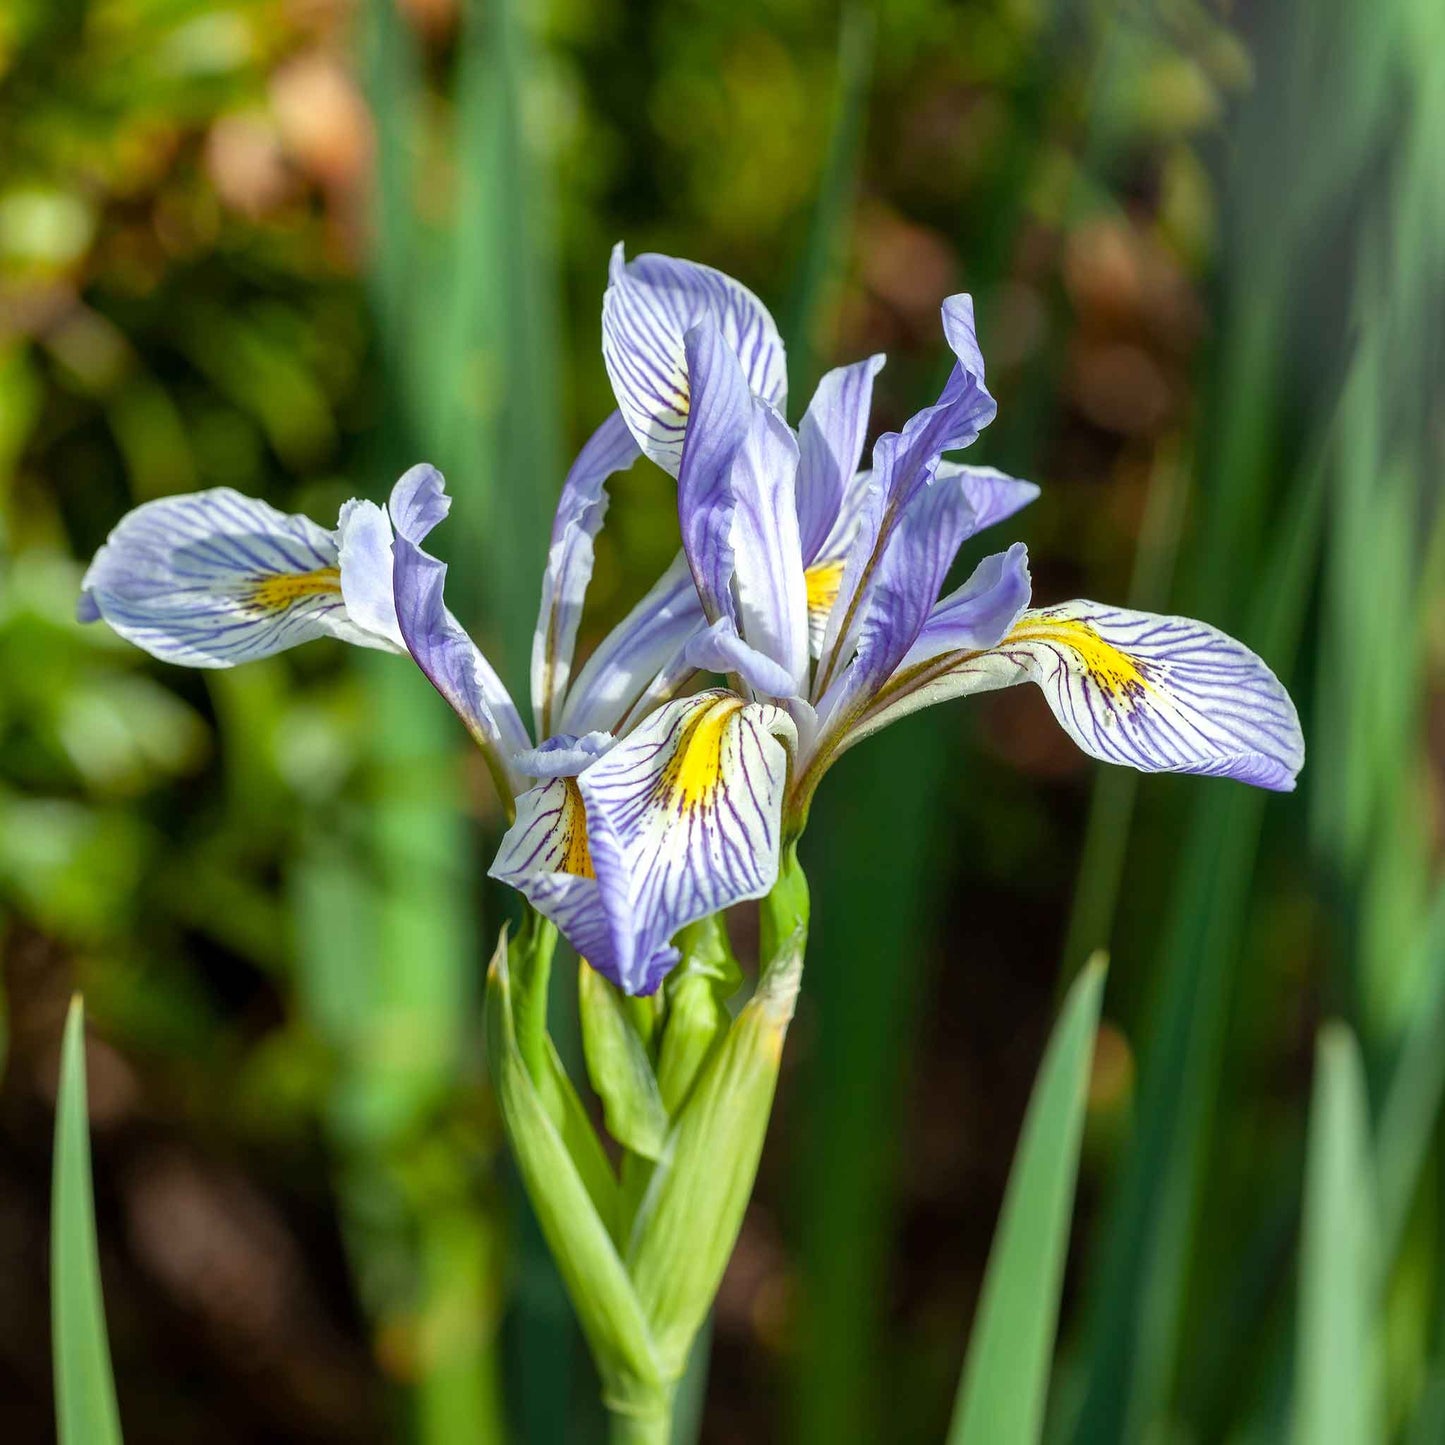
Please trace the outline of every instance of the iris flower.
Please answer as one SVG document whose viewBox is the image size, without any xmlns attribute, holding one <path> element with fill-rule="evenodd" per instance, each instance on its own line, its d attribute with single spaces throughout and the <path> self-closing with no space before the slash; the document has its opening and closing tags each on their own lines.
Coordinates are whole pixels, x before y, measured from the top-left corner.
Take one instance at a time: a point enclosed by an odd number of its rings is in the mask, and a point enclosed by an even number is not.
<svg viewBox="0 0 1445 1445">
<path fill-rule="evenodd" d="M 1034 609 L 1025 548 L 1019 543 L 982 560 L 963 584 L 941 595 L 962 543 L 1034 500 L 1034 485 L 945 457 L 968 447 L 995 415 L 967 295 L 945 300 L 941 325 L 956 362 L 937 401 L 874 443 L 869 467 L 861 466 L 878 355 L 826 374 L 795 431 L 787 422 L 785 352 L 771 315 L 747 288 L 709 267 L 650 254 L 628 262 L 617 248 L 602 313 L 602 350 L 618 407 L 588 441 L 565 479 L 550 539 L 530 674 L 534 731 L 443 600 L 446 567 L 423 548 L 450 505 L 439 472 L 419 465 L 399 479 L 386 506 L 348 501 L 333 532 L 225 489 L 145 503 L 122 520 L 85 574 L 81 610 L 168 662 L 222 668 L 324 635 L 412 656 L 483 750 L 512 822 L 490 872 L 520 890 L 597 969 L 630 994 L 652 993 L 679 955 L 671 940 L 684 925 L 771 890 L 827 766 L 863 737 L 925 705 L 1028 681 L 1038 685 L 1062 727 L 1088 755 L 1143 770 L 1208 774 L 1287 791 L 1304 761 L 1298 718 L 1285 689 L 1252 651 L 1205 623 L 1076 601 Z M 578 669 L 575 646 L 611 477 L 644 454 L 676 478 L 681 549 L 673 565 Z"/>
</svg>

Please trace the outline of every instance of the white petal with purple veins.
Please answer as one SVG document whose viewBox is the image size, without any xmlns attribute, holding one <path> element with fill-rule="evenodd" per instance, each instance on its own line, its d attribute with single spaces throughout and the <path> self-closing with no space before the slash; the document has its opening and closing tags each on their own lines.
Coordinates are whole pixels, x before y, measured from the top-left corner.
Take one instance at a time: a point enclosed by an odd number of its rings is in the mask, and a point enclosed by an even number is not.
<svg viewBox="0 0 1445 1445">
<path fill-rule="evenodd" d="M 793 724 L 781 710 L 714 690 L 672 703 L 655 713 L 575 779 L 555 779 L 524 795 L 491 873 L 518 888 L 557 925 L 591 965 L 629 993 L 652 993 L 678 956 L 670 940 L 682 926 L 746 899 L 760 897 L 772 888 L 778 872 L 782 799 L 788 771 L 788 750 L 795 740 Z"/>
<path fill-rule="evenodd" d="M 683 342 L 687 331 L 704 321 L 716 327 L 740 363 L 750 392 L 782 410 L 786 400 L 786 370 L 783 346 L 772 317 L 754 294 L 739 283 L 709 267 L 654 254 L 643 254 L 628 263 L 620 244 L 614 249 L 603 310 L 603 354 L 620 411 L 644 453 L 677 476 L 692 398 Z"/>
<path fill-rule="evenodd" d="M 743 900 L 763 896 L 776 882 L 779 860 L 781 807 L 788 769 L 788 750 L 796 740 L 791 720 L 776 707 L 744 703 L 728 693 L 707 692 L 673 703 L 656 713 L 577 780 L 586 808 L 593 865 L 614 930 L 615 948 L 610 958 L 588 960 L 630 992 L 652 992 L 677 956 L 669 941 L 682 926 Z"/>
<path fill-rule="evenodd" d="M 605 957 L 612 952 L 612 930 L 592 867 L 584 803 L 575 777 L 556 777 L 518 796 L 515 819 L 502 841 L 489 874 L 518 889 L 545 916 L 552 920 L 584 958 Z"/>
<path fill-rule="evenodd" d="M 283 514 L 264 502 L 222 488 L 145 503 L 124 517 L 95 557 L 82 582 L 81 617 L 103 618 L 120 634 L 160 659 L 187 666 L 221 668 L 270 655 L 312 639 L 330 635 L 365 646 L 395 650 L 394 638 L 369 631 L 348 615 L 343 596 L 336 537 L 305 517 Z"/>
<path fill-rule="evenodd" d="M 950 654 L 898 675 L 849 739 L 850 743 L 908 712 L 946 698 L 1028 682 L 1037 683 L 1064 729 L 1090 756 L 1151 772 L 1168 771 L 1231 777 L 1273 790 L 1291 790 L 1304 759 L 1304 745 L 1295 708 L 1285 689 L 1263 661 L 1243 645 L 1214 628 L 1191 619 L 1137 612 L 1081 601 L 1025 612 L 996 647 L 979 653 Z"/>
</svg>

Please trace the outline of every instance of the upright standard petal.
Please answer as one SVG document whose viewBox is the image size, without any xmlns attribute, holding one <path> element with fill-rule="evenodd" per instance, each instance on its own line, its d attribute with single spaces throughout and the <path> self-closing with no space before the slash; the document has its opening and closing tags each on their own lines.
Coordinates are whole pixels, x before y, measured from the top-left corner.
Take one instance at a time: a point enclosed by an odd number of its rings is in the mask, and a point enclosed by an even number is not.
<svg viewBox="0 0 1445 1445">
<path fill-rule="evenodd" d="M 738 632 L 748 645 L 774 662 L 790 678 L 790 686 L 779 695 L 801 694 L 805 687 L 809 663 L 808 601 L 794 494 L 798 457 L 797 443 L 790 428 L 768 404 L 754 398 L 748 434 L 736 454 L 728 481 L 735 499 L 731 537 Z"/>
<path fill-rule="evenodd" d="M 724 616 L 735 619 L 732 591 L 735 563 L 733 528 L 736 500 L 732 482 L 733 467 L 753 425 L 753 400 L 738 362 L 720 329 L 707 321 L 689 330 L 684 341 L 692 383 L 692 410 L 688 418 L 678 477 L 678 508 L 683 547 L 708 621 Z"/>
<path fill-rule="evenodd" d="M 653 993 L 679 955 L 669 941 L 681 927 L 739 901 L 764 895 L 776 882 L 780 842 L 780 816 L 789 757 L 780 738 L 793 739 L 792 724 L 780 710 L 715 691 L 674 702 L 656 713 L 575 779 L 555 779 L 519 798 L 516 822 L 505 838 L 492 874 L 518 887 L 539 910 L 554 920 L 587 961 L 629 994 Z"/>
<path fill-rule="evenodd" d="M 707 626 L 689 563 L 682 553 L 636 606 L 596 647 L 569 689 L 560 718 L 560 727 L 568 733 L 586 733 L 598 730 L 616 731 L 636 705 L 681 660 L 688 641 Z"/>
<path fill-rule="evenodd" d="M 123 518 L 95 557 L 82 582 L 81 619 L 103 618 L 121 635 L 162 660 L 189 666 L 218 668 L 264 657 L 312 639 L 330 635 L 365 646 L 397 650 L 393 636 L 367 630 L 348 614 L 343 595 L 336 537 L 305 517 L 283 514 L 264 502 L 222 488 L 145 503 Z"/>
<path fill-rule="evenodd" d="M 853 653 L 869 588 L 892 533 L 920 493 L 934 479 L 944 451 L 966 448 L 992 420 L 998 408 L 985 386 L 983 360 L 976 338 L 972 298 L 961 294 L 948 298 L 942 306 L 943 328 L 957 359 L 938 401 L 912 417 L 900 433 L 885 433 L 875 444 L 870 488 L 850 551 L 824 644 L 825 662 L 819 678 L 825 683 Z"/>
<path fill-rule="evenodd" d="M 821 725 L 834 733 L 849 727 L 914 646 L 930 617 L 944 582 L 962 544 L 980 528 L 970 470 L 961 468 L 937 475 L 904 512 L 877 561 L 858 620 L 856 657 L 834 673 L 834 680 L 819 700 Z M 984 502 L 992 501 L 992 492 L 982 495 Z"/>
<path fill-rule="evenodd" d="M 620 414 L 615 411 L 596 431 L 582 449 L 564 481 L 552 529 L 531 661 L 531 687 L 534 713 L 539 731 L 546 736 L 563 704 L 572 669 L 577 632 L 594 563 L 594 540 L 602 525 L 608 503 L 605 486 L 612 475 L 632 465 L 641 453 Z"/>
<path fill-rule="evenodd" d="M 783 346 L 772 318 L 753 292 L 710 267 L 647 253 L 627 263 L 620 243 L 613 251 L 602 319 L 603 355 L 621 413 L 642 451 L 674 476 L 678 474 L 694 385 L 683 345 L 687 331 L 704 322 L 716 327 L 741 367 L 749 391 L 783 411 L 786 403 L 786 366 Z"/>
<path fill-rule="evenodd" d="M 857 474 L 870 416 L 873 382 L 886 360 L 880 353 L 864 361 L 831 370 L 820 381 L 799 428 L 800 457 L 797 484 L 797 510 L 804 563 L 813 564 L 836 525 L 848 487 Z"/>
<path fill-rule="evenodd" d="M 1089 755 L 1149 772 L 1164 771 L 1232 777 L 1267 789 L 1290 791 L 1304 760 L 1304 746 L 1296 711 L 1285 689 L 1261 659 L 1237 641 L 1202 622 L 1071 601 L 1061 606 L 1025 612 L 996 647 L 982 652 L 949 653 L 900 675 L 879 697 L 849 742 L 915 709 L 946 698 L 1027 682 L 1037 683 L 1065 731 Z"/>
</svg>

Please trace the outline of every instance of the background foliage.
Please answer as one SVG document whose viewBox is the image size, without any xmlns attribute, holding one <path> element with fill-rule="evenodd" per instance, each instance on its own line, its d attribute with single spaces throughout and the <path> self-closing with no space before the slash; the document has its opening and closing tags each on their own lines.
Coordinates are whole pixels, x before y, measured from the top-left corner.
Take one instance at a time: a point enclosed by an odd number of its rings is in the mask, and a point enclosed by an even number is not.
<svg viewBox="0 0 1445 1445">
<path fill-rule="evenodd" d="M 1196 612 L 1264 650 L 1299 698 L 1312 758 L 1295 797 L 1271 800 L 1231 785 L 1100 772 L 1076 754 L 1030 689 L 920 716 L 847 757 L 821 797 L 803 853 L 814 888 L 814 945 L 760 1187 L 715 1313 L 704 1441 L 941 1441 L 1012 1151 L 1061 989 L 1098 943 L 1112 948 L 1047 1436 L 1060 1442 L 1440 1439 L 1445 1420 L 1445 1277 L 1439 1117 L 1445 1061 L 1445 894 L 1441 894 L 1445 545 L 1440 509 L 1445 278 L 1445 32 L 1431 0 L 1281 0 L 1221 9 L 1187 0 L 856 1 L 664 0 L 12 0 L 0 19 L 0 907 L 6 1068 L 0 1102 L 0 1419 L 7 1441 L 52 1438 L 44 1253 L 52 1114 L 67 996 L 84 987 L 101 1258 L 122 1417 L 130 1442 L 587 1441 L 598 1429 L 591 1371 L 505 1160 L 480 1058 L 480 969 L 507 904 L 479 884 L 498 819 L 478 761 L 414 671 L 325 643 L 229 674 L 169 670 L 71 617 L 82 564 L 127 506 L 181 489 L 227 484 L 323 519 L 423 456 L 443 466 L 459 499 L 449 542 L 466 615 L 513 683 L 522 677 L 549 510 L 568 457 L 609 405 L 596 321 L 612 241 L 715 263 L 761 292 L 788 332 L 795 412 L 823 366 L 886 349 L 877 424 L 897 425 L 942 379 L 937 301 L 972 290 L 1000 413 L 978 456 L 1045 485 L 1023 525 L 1043 601 L 1081 595 Z M 618 485 L 594 585 L 596 632 L 627 608 L 675 550 L 669 480 L 642 466 Z"/>
</svg>

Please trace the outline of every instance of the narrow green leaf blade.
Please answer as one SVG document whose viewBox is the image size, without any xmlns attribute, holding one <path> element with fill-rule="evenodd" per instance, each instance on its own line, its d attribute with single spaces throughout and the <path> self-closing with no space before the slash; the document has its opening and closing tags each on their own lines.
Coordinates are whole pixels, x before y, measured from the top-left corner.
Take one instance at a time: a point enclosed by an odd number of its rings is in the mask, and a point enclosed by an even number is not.
<svg viewBox="0 0 1445 1445">
<path fill-rule="evenodd" d="M 1033 1445 L 1042 1431 L 1084 1120 L 1087 1087 L 1107 965 L 1104 955 L 1097 952 L 1070 990 L 1035 1084 L 995 1237 L 948 1440 L 950 1445 Z"/>
<path fill-rule="evenodd" d="M 52 1213 L 52 1342 L 59 1445 L 121 1445 L 121 1433 L 105 1323 L 92 1195 L 84 1046 L 84 1011 L 79 995 L 71 1003 L 63 1039 L 56 1119 Z"/>
<path fill-rule="evenodd" d="M 1343 1025 L 1330 1024 L 1319 1035 L 1310 1125 L 1304 1208 L 1293 1429 L 1294 1445 L 1369 1445 L 1385 1437 L 1376 1413 L 1372 1363 L 1375 1286 L 1375 1208 L 1364 1073 L 1354 1036 Z"/>
</svg>

